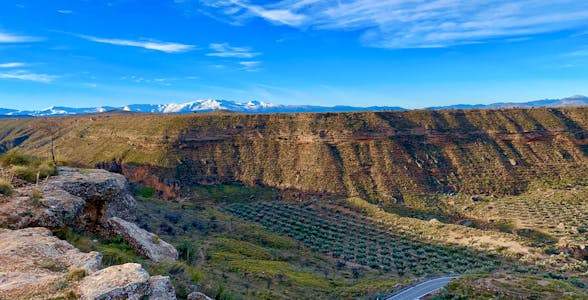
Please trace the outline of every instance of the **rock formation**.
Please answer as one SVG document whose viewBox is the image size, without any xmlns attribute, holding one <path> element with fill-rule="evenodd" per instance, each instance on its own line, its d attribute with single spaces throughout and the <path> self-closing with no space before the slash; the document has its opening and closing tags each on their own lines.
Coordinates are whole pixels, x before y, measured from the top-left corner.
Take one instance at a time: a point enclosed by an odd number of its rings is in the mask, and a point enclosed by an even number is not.
<svg viewBox="0 0 588 300">
<path fill-rule="evenodd" d="M 136 224 L 126 221 L 116 217 L 114 217 L 109 220 L 110 229 L 113 234 L 119 235 L 126 241 L 127 241 L 136 252 L 147 257 L 155 262 L 172 261 L 176 261 L 178 258 L 178 252 L 172 245 L 162 240 L 156 235 L 138 227 Z"/>
<path fill-rule="evenodd" d="M 89 274 L 98 270 L 103 256 L 97 252 L 83 253 L 68 243 L 52 236 L 51 232 L 44 228 L 27 228 L 18 230 L 0 229 L 0 299 L 21 299 L 25 298 L 44 299 L 62 296 L 75 289 L 77 282 L 68 279 L 68 273 L 77 270 Z"/>
<path fill-rule="evenodd" d="M 78 170 L 70 168 L 59 168 L 59 175 L 52 177 L 36 186 L 29 185 L 16 189 L 15 196 L 7 199 L 0 206 L 0 223 L 10 228 L 14 229 L 38 226 L 53 228 L 59 228 L 67 226 L 73 227 L 81 231 L 91 231 L 99 233 L 105 229 L 110 218 L 119 217 L 130 221 L 134 220 L 136 204 L 127 187 L 127 182 L 124 176 L 102 170 Z M 34 196 L 34 189 L 39 195 Z"/>
<path fill-rule="evenodd" d="M 96 252 L 83 253 L 68 243 L 53 236 L 48 228 L 59 229 L 67 227 L 104 236 L 119 235 L 131 245 L 135 251 L 157 262 L 178 260 L 178 252 L 174 247 L 131 222 L 135 217 L 135 201 L 128 191 L 126 179 L 122 175 L 99 170 L 60 168 L 59 174 L 37 185 L 27 185 L 17 188 L 13 196 L 1 198 L 0 207 L 0 226 L 8 229 L 0 229 L 0 299 L 46 299 L 50 298 L 113 299 L 175 299 L 174 289 L 169 278 L 162 276 L 151 277 L 139 264 L 127 264 L 110 267 L 100 270 L 102 255 Z"/>
</svg>

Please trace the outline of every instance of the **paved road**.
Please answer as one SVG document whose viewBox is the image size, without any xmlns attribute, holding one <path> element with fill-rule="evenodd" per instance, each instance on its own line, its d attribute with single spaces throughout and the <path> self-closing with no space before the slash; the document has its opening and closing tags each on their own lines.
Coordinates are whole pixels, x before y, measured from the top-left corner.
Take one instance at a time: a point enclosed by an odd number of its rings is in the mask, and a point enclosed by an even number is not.
<svg viewBox="0 0 588 300">
<path fill-rule="evenodd" d="M 440 289 L 447 285 L 451 280 L 459 276 L 448 276 L 429 280 L 395 294 L 388 296 L 383 298 L 383 300 L 412 300 L 419 299 L 424 296 Z"/>
</svg>

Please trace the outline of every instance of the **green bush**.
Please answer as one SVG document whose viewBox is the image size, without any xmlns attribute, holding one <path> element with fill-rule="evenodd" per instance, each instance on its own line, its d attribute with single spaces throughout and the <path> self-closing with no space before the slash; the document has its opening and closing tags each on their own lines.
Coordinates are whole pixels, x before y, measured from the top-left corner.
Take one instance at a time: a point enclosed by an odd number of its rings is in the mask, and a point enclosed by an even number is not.
<svg viewBox="0 0 588 300">
<path fill-rule="evenodd" d="M 10 172 L 20 179 L 25 180 L 29 182 L 35 182 L 37 178 L 37 175 L 36 168 L 28 166 L 22 165 L 14 165 L 10 170 Z"/>
<path fill-rule="evenodd" d="M 57 174 L 57 169 L 52 163 L 48 162 L 44 162 L 40 163 L 36 163 L 28 165 L 14 165 L 10 170 L 16 177 L 26 181 L 34 183 L 39 179 L 43 179 L 47 177 L 52 176 Z"/>
<path fill-rule="evenodd" d="M 57 174 L 57 170 L 55 166 L 52 162 L 43 160 L 22 154 L 12 150 L 0 156 L 0 165 L 4 167 L 11 167 L 10 170 L 16 177 L 29 182 L 35 182 L 39 179 L 43 179 L 49 176 L 55 175 Z"/>
<path fill-rule="evenodd" d="M 12 150 L 0 156 L 0 165 L 5 166 L 3 167 L 10 166 L 20 165 L 22 166 L 29 165 L 33 162 L 32 158 L 21 153 L 17 153 L 19 152 Z"/>
<path fill-rule="evenodd" d="M 152 198 L 155 194 L 155 189 L 151 187 L 145 186 L 136 191 L 136 195 L 145 198 Z"/>
<path fill-rule="evenodd" d="M 9 180 L 4 178 L 0 178 L 0 194 L 6 195 L 10 195 L 13 193 L 14 189 L 14 188 L 10 181 Z"/>
</svg>

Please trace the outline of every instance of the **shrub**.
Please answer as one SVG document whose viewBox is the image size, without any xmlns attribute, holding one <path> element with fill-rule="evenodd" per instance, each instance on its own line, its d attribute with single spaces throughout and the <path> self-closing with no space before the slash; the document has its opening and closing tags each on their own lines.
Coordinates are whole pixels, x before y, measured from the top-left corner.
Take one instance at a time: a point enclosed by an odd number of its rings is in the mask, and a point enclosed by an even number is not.
<svg viewBox="0 0 588 300">
<path fill-rule="evenodd" d="M 546 233 L 540 232 L 540 231 L 528 228 L 524 228 L 516 231 L 517 235 L 527 238 L 531 241 L 531 245 L 535 247 L 543 247 L 543 246 L 556 244 L 559 240 L 557 238 Z"/>
<path fill-rule="evenodd" d="M 22 165 L 14 165 L 10 170 L 17 178 L 30 182 L 35 182 L 37 178 L 37 175 L 36 168 L 28 166 Z"/>
<path fill-rule="evenodd" d="M 0 178 L 0 194 L 6 195 L 10 195 L 13 193 L 14 189 L 13 185 L 11 183 L 8 179 L 4 178 Z"/>
<path fill-rule="evenodd" d="M 0 165 L 5 166 L 3 167 L 9 166 L 13 166 L 18 165 L 22 166 L 29 165 L 32 163 L 33 159 L 30 157 L 12 150 L 0 156 Z"/>
<path fill-rule="evenodd" d="M 57 169 L 52 163 L 48 162 L 43 162 L 29 165 L 16 165 L 11 168 L 10 172 L 20 179 L 33 183 L 37 181 L 37 179 L 42 179 L 47 177 L 52 176 L 57 174 Z"/>
<path fill-rule="evenodd" d="M 33 201 L 36 206 L 40 204 L 40 198 L 41 200 L 43 196 L 41 191 L 40 190 L 35 188 L 32 192 L 32 197 Z"/>
<path fill-rule="evenodd" d="M 155 189 L 151 187 L 146 186 L 141 188 L 136 191 L 137 196 L 139 196 L 145 198 L 152 198 L 155 194 Z"/>
<path fill-rule="evenodd" d="M 85 269 L 79 268 L 73 268 L 68 272 L 67 277 L 67 279 L 70 281 L 78 281 L 84 278 L 87 274 Z"/>
</svg>

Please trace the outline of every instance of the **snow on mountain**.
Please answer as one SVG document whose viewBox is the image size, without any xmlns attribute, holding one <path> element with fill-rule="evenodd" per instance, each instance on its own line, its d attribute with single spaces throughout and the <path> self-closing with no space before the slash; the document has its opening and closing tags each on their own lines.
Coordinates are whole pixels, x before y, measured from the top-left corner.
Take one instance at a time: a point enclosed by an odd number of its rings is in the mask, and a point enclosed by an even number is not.
<svg viewBox="0 0 588 300">
<path fill-rule="evenodd" d="M 338 106 L 328 107 L 324 106 L 302 105 L 284 105 L 255 101 L 241 103 L 228 100 L 214 99 L 207 99 L 181 103 L 159 104 L 134 104 L 121 107 L 113 107 L 107 106 L 88 108 L 76 108 L 61 106 L 55 106 L 36 111 L 32 110 L 20 110 L 0 108 L 0 117 L 26 117 L 49 116 L 60 116 L 101 113 L 111 111 L 124 111 L 142 113 L 184 114 L 189 113 L 208 112 L 222 110 L 244 113 L 293 113 L 316 112 L 350 112 L 396 110 L 405 110 L 401 107 L 379 106 L 366 107 Z M 489 104 L 463 104 L 426 108 L 429 109 L 475 109 L 521 107 L 552 107 L 575 106 L 588 106 L 588 97 L 580 95 L 560 99 L 549 99 L 518 103 L 510 102 L 505 102 Z"/>
</svg>

